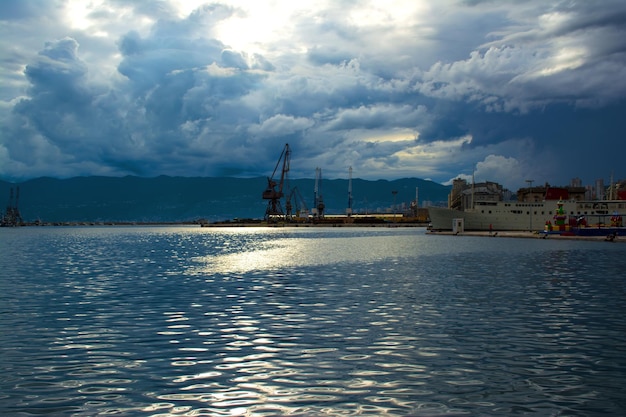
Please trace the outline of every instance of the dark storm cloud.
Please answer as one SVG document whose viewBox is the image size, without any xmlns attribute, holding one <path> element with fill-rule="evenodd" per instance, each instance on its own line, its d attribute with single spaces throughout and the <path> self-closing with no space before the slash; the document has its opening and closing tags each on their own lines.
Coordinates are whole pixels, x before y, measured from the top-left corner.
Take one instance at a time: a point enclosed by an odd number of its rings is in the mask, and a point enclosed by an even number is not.
<svg viewBox="0 0 626 417">
<path fill-rule="evenodd" d="M 415 87 L 420 93 L 437 99 L 434 122 L 422 131 L 424 140 L 458 136 L 464 131 L 473 137 L 469 148 L 488 147 L 514 140 L 525 141 L 530 139 L 536 153 L 524 162 L 529 175 L 542 176 L 548 181 L 566 183 L 567 177 L 580 176 L 589 179 L 595 176 L 606 176 L 609 171 L 623 169 L 618 157 L 604 153 L 605 172 L 598 172 L 600 166 L 583 162 L 582 155 L 594 145 L 600 149 L 613 149 L 620 140 L 616 127 L 620 123 L 617 114 L 623 109 L 626 92 L 626 28 L 623 21 L 626 5 L 622 2 L 561 2 L 550 4 L 528 2 L 526 6 L 504 8 L 502 2 L 471 2 L 475 10 L 495 14 L 505 12 L 511 24 L 502 26 L 490 36 L 497 39 L 478 47 L 467 58 L 453 62 L 439 62 L 429 68 Z M 536 168 L 537 175 L 531 174 L 533 162 L 536 167 L 540 163 L 549 163 L 551 168 L 542 171 Z M 575 171 L 567 162 L 578 161 Z"/>
<path fill-rule="evenodd" d="M 25 74 L 30 81 L 29 100 L 22 100 L 16 107 L 16 113 L 22 116 L 28 126 L 39 131 L 42 135 L 53 143 L 62 145 L 75 143 L 76 139 L 82 136 L 80 129 L 76 129 L 75 121 L 84 122 L 84 117 L 88 115 L 93 96 L 85 82 L 88 67 L 77 56 L 78 45 L 75 40 L 67 38 L 56 42 L 46 44 L 45 50 L 41 51 L 36 61 L 26 67 Z"/>
<path fill-rule="evenodd" d="M 110 92 L 98 89 L 87 82 L 88 66 L 77 56 L 78 44 L 74 39 L 66 38 L 56 42 L 48 43 L 35 61 L 26 67 L 25 72 L 30 82 L 29 98 L 20 101 L 14 108 L 15 119 L 13 124 L 8 126 L 9 135 L 15 139 L 6 143 L 7 149 L 16 159 L 28 163 L 37 173 L 39 163 L 46 163 L 56 157 L 60 172 L 69 172 L 95 169 L 97 173 L 106 173 L 109 169 L 98 168 L 102 160 L 110 161 L 122 156 L 116 139 L 123 135 L 123 122 L 116 113 L 117 103 L 110 102 L 115 98 Z M 45 155 L 42 162 L 37 158 Z"/>
<path fill-rule="evenodd" d="M 286 141 L 293 146 L 292 176 L 313 176 L 316 165 L 324 168 L 325 177 L 346 176 L 347 166 L 354 166 L 356 177 L 381 178 L 416 176 L 443 181 L 474 171 L 510 186 L 522 185 L 525 177 L 564 183 L 574 176 L 602 176 L 623 166 L 617 152 L 603 154 L 603 163 L 593 164 L 585 159 L 589 148 L 611 149 L 618 139 L 626 89 L 626 5 L 614 0 L 599 2 L 488 1 L 396 2 L 387 6 L 334 2 L 322 8 L 291 3 L 269 13 L 255 26 L 240 26 L 238 32 L 220 32 L 226 26 L 241 19 L 251 25 L 260 9 L 244 10 L 233 4 L 206 3 L 190 8 L 188 2 L 104 0 L 96 4 L 66 1 L 56 2 L 54 10 L 43 11 L 48 2 L 25 2 L 2 12 L 4 49 L 1 118 L 0 175 L 10 178 L 101 174 L 112 175 L 267 175 Z M 268 29 L 281 33 L 281 37 L 266 37 Z M 238 43 L 238 36 L 248 37 L 247 43 Z"/>
<path fill-rule="evenodd" d="M 157 25 L 149 36 L 143 37 L 134 31 L 125 34 L 118 43 L 123 58 L 118 67 L 119 73 L 126 78 L 108 90 L 100 91 L 87 82 L 88 67 L 78 56 L 79 44 L 73 39 L 67 38 L 57 42 L 48 43 L 35 62 L 26 67 L 25 73 L 30 82 L 29 97 L 14 108 L 22 122 L 13 125 L 15 137 L 24 132 L 27 140 L 9 142 L 6 147 L 12 155 L 23 155 L 33 149 L 49 148 L 62 157 L 65 169 L 85 173 L 103 161 L 104 167 L 99 173 L 130 173 L 142 175 L 157 175 L 163 172 L 185 174 L 183 161 L 196 160 L 195 165 L 202 165 L 200 157 L 206 158 L 206 174 L 219 174 L 222 164 L 228 166 L 236 161 L 212 161 L 216 154 L 227 155 L 226 148 L 243 139 L 244 131 L 234 130 L 245 110 L 228 102 L 246 94 L 259 80 L 259 74 L 244 72 L 249 67 L 241 53 L 227 50 L 218 40 L 182 37 L 176 27 L 188 27 L 180 22 L 166 22 Z M 189 20 L 198 21 L 198 13 L 190 15 Z M 265 68 L 270 64 L 259 60 Z M 203 9 L 210 14 L 215 9 Z"/>
<path fill-rule="evenodd" d="M 119 72 L 132 81 L 132 85 L 142 91 L 159 84 L 164 77 L 176 70 L 196 69 L 213 63 L 220 59 L 220 55 L 223 47 L 219 42 L 185 40 L 187 39 L 155 37 L 146 40 L 142 39 L 137 32 L 131 32 L 124 36 L 120 43 L 120 51 L 123 55 L 123 59 L 118 68 Z"/>
<path fill-rule="evenodd" d="M 59 7 L 60 1 L 50 0 L 21 0 L 19 1 L 6 1 L 2 2 L 2 7 L 0 7 L 0 21 L 21 20 L 40 15 L 48 10 L 53 10 Z"/>
<path fill-rule="evenodd" d="M 73 39 L 67 38 L 54 43 L 47 43 L 44 50 L 39 53 L 39 59 L 32 64 L 27 66 L 25 70 L 25 74 L 30 81 L 32 87 L 31 92 L 35 97 L 49 88 L 55 88 L 57 93 L 63 92 L 69 94 L 69 101 L 71 101 L 73 96 L 78 96 L 77 91 L 81 89 L 80 83 L 87 71 L 87 67 L 77 56 L 78 43 Z"/>
</svg>

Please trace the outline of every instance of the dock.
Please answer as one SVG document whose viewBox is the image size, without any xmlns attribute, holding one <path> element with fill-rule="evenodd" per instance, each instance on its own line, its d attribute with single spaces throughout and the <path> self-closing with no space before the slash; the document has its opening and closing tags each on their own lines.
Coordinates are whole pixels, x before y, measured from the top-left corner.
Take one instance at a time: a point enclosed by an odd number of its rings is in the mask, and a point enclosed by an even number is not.
<svg viewBox="0 0 626 417">
<path fill-rule="evenodd" d="M 429 230 L 426 234 L 433 235 L 460 236 L 473 236 L 499 238 L 524 238 L 539 239 L 562 240 L 595 241 L 604 241 L 616 243 L 626 243 L 626 236 L 616 236 L 611 239 L 606 236 L 581 236 L 565 234 L 547 234 L 535 231 L 495 231 L 491 232 L 487 231 L 465 231 L 456 233 L 451 231 L 437 231 Z"/>
</svg>

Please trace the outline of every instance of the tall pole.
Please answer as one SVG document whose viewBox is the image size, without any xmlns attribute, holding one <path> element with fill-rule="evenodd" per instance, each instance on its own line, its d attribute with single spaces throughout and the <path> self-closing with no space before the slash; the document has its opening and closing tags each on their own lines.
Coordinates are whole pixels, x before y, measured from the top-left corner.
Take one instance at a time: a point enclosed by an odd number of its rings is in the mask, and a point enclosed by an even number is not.
<svg viewBox="0 0 626 417">
<path fill-rule="evenodd" d="M 473 211 L 474 207 L 474 203 L 475 185 L 475 170 L 473 170 L 472 176 L 472 180 L 471 199 L 471 208 Z M 465 206 L 465 200 L 463 197 L 463 206 Z"/>
<path fill-rule="evenodd" d="M 393 217 L 395 221 L 396 209 L 396 196 L 398 192 L 397 190 L 393 190 L 392 192 L 393 198 L 393 209 L 392 207 Z"/>
<path fill-rule="evenodd" d="M 352 212 L 352 168 L 350 165 L 349 169 L 349 173 L 348 192 L 348 204 L 347 213 L 348 217 L 351 216 Z"/>
<path fill-rule="evenodd" d="M 418 191 L 418 187 L 416 187 L 415 193 L 416 191 L 415 198 L 415 217 L 418 217 L 419 212 L 419 208 Z"/>
<path fill-rule="evenodd" d="M 318 204 L 319 182 L 319 172 L 320 168 L 316 166 L 315 173 L 314 191 L 313 200 L 312 211 L 313 217 L 318 217 Z"/>
<path fill-rule="evenodd" d="M 315 191 L 315 195 L 314 204 L 316 212 L 315 213 L 315 217 L 322 218 L 324 215 L 324 210 L 325 206 L 323 201 L 323 197 L 321 189 L 322 184 L 322 170 L 318 167 L 316 170 Z"/>
<path fill-rule="evenodd" d="M 529 229 L 532 233 L 532 205 L 531 203 L 531 207 L 529 210 L 529 223 L 530 221 L 529 228 Z M 532 191 L 532 182 L 533 184 L 534 180 L 526 180 L 526 181 L 529 185 L 529 195 Z M 531 202 L 532 204 L 532 201 Z"/>
</svg>

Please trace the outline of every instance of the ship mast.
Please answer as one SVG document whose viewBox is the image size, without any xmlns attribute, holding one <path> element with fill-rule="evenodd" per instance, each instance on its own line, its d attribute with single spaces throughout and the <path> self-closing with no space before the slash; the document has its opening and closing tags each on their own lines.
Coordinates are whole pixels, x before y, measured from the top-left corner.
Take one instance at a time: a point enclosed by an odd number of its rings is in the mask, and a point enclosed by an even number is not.
<svg viewBox="0 0 626 417">
<path fill-rule="evenodd" d="M 474 203 L 475 185 L 475 170 L 473 170 L 472 177 L 472 182 L 471 201 L 471 205 L 472 211 L 474 208 Z"/>
</svg>

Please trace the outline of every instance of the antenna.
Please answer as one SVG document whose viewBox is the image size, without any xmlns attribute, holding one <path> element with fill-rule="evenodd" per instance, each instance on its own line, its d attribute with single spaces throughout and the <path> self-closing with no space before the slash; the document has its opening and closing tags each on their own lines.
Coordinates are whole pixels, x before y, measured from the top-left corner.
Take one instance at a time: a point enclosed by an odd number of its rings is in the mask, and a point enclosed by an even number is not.
<svg viewBox="0 0 626 417">
<path fill-rule="evenodd" d="M 528 180 L 524 180 L 529 184 L 528 194 L 529 196 L 528 200 L 532 202 L 531 198 L 530 197 L 530 193 L 532 193 L 532 183 L 535 181 L 531 179 L 526 179 Z M 528 214 L 529 212 L 529 230 L 532 231 L 532 209 L 529 209 Z"/>
<path fill-rule="evenodd" d="M 474 203 L 475 185 L 475 168 L 472 173 L 472 180 L 471 199 L 471 208 L 474 209 Z M 463 199 L 463 205 L 465 205 L 465 199 Z"/>
</svg>

